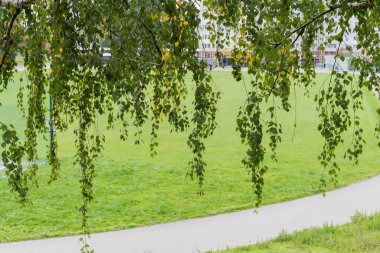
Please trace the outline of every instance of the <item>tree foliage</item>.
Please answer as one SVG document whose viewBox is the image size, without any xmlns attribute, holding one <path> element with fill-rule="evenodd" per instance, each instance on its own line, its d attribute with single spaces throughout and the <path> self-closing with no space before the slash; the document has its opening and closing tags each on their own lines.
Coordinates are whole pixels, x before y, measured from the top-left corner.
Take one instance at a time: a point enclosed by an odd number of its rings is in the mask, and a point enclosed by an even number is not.
<svg viewBox="0 0 380 253">
<path fill-rule="evenodd" d="M 125 140 L 129 137 L 128 126 L 135 126 L 134 138 L 138 144 L 142 125 L 151 121 L 151 153 L 155 154 L 157 131 L 162 121 L 167 120 L 175 131 L 189 131 L 188 145 L 194 154 L 190 163 L 189 176 L 197 178 L 202 188 L 206 163 L 203 157 L 205 150 L 204 140 L 213 133 L 216 126 L 215 116 L 219 94 L 213 89 L 211 77 L 204 62 L 197 59 L 196 52 L 201 38 L 196 32 L 200 24 L 200 1 L 150 0 L 10 0 L 1 2 L 0 46 L 0 92 L 4 91 L 14 78 L 17 54 L 23 56 L 27 70 L 28 85 L 19 94 L 19 106 L 23 108 L 22 93 L 27 95 L 25 115 L 26 127 L 23 139 L 13 126 L 0 121 L 2 136 L 2 158 L 10 187 L 24 202 L 31 186 L 36 183 L 37 136 L 46 132 L 45 119 L 48 115 L 46 100 L 50 95 L 52 104 L 50 127 L 64 131 L 74 124 L 76 139 L 76 161 L 81 171 L 81 178 L 83 227 L 87 228 L 88 205 L 93 197 L 94 162 L 101 152 L 106 137 L 95 130 L 97 117 L 107 117 L 109 127 L 121 124 L 120 139 Z M 264 181 L 263 177 L 268 168 L 265 163 L 267 151 L 262 141 L 268 137 L 272 158 L 276 160 L 275 151 L 281 140 L 282 127 L 276 116 L 278 110 L 290 111 L 289 97 L 294 86 L 310 87 L 315 76 L 312 49 L 318 34 L 330 35 L 329 39 L 317 47 L 322 48 L 334 41 L 343 44 L 346 33 L 357 33 L 358 48 L 349 50 L 361 53 L 351 62 L 360 72 L 357 84 L 350 73 L 336 71 L 335 64 L 331 75 L 315 98 L 320 117 L 319 130 L 325 142 L 319 158 L 332 177 L 321 179 L 324 186 L 327 180 L 335 181 L 339 168 L 336 159 L 336 149 L 344 140 L 342 135 L 353 127 L 352 142 L 346 152 L 348 159 L 357 161 L 364 143 L 360 121 L 355 112 L 361 109 L 363 89 L 379 91 L 379 78 L 375 72 L 380 54 L 379 44 L 380 6 L 378 1 L 324 0 L 307 1 L 281 0 L 206 0 L 202 2 L 208 9 L 204 15 L 209 21 L 208 28 L 221 56 L 228 43 L 232 40 L 233 76 L 239 81 L 242 77 L 242 68 L 247 67 L 252 80 L 247 90 L 247 99 L 238 112 L 237 129 L 248 150 L 242 164 L 250 171 L 254 191 L 260 204 Z M 59 177 L 60 165 L 57 139 L 53 139 L 48 156 L 51 167 L 51 182 Z M 196 90 L 191 95 L 184 78 L 191 75 Z M 188 95 L 195 98 L 191 108 L 187 108 L 183 102 Z M 102 55 L 108 47 L 113 56 L 105 62 Z M 354 17 L 358 21 L 355 27 L 349 27 L 349 20 Z M 301 52 L 295 49 L 295 42 L 301 43 Z M 29 163 L 28 169 L 23 168 L 23 159 Z M 264 121 L 264 114 L 270 114 L 270 120 Z"/>
<path fill-rule="evenodd" d="M 16 54 L 23 54 L 29 82 L 25 91 L 27 98 L 25 141 L 21 139 L 12 126 L 1 123 L 3 146 L 2 159 L 6 168 L 10 188 L 19 194 L 21 201 L 25 200 L 29 189 L 36 176 L 37 136 L 46 132 L 45 119 L 48 115 L 48 109 L 46 103 L 47 96 L 51 96 L 53 103 L 50 127 L 65 131 L 71 125 L 75 125 L 76 144 L 76 162 L 79 166 L 82 174 L 80 180 L 83 201 L 80 210 L 83 215 L 83 228 L 87 227 L 88 204 L 93 198 L 93 178 L 95 167 L 94 162 L 100 153 L 105 139 L 103 134 L 95 131 L 97 118 L 104 114 L 108 119 L 109 128 L 117 124 L 123 126 L 119 137 L 124 140 L 128 138 L 128 125 L 135 126 L 135 140 L 139 143 L 140 127 L 150 118 L 152 123 L 151 134 L 151 152 L 155 154 L 157 131 L 162 121 L 167 119 L 175 131 L 190 131 L 188 143 L 194 155 L 191 161 L 189 175 L 198 177 L 200 186 L 202 186 L 205 163 L 203 159 L 204 145 L 202 141 L 214 131 L 217 94 L 212 88 L 210 75 L 206 70 L 206 64 L 197 60 L 196 55 L 198 39 L 194 32 L 199 22 L 198 10 L 193 2 L 159 1 L 85 1 L 26 1 L 21 4 L 6 5 L 1 8 L 2 27 L 0 32 L 4 35 L 2 43 L 1 91 L 5 90 L 13 78 Z M 55 138 L 48 154 L 49 162 L 52 168 L 51 181 L 55 180 L 59 175 L 58 143 Z M 193 108 L 186 108 L 183 102 L 188 92 L 185 80 L 186 75 L 191 75 L 195 84 Z M 106 47 L 112 52 L 112 59 L 104 61 L 102 55 Z M 24 156 L 30 166 L 26 170 L 22 167 Z M 191 116 L 188 111 L 194 112 Z M 23 102 L 19 101 L 21 108 Z"/>
<path fill-rule="evenodd" d="M 339 43 L 331 76 L 326 80 L 315 98 L 320 119 L 318 128 L 324 140 L 324 146 L 318 158 L 330 176 L 321 180 L 322 189 L 326 186 L 328 180 L 336 183 L 339 166 L 336 160 L 336 148 L 344 142 L 343 134 L 353 128 L 351 143 L 345 153 L 345 157 L 356 162 L 363 149 L 362 129 L 356 111 L 362 109 L 362 99 L 363 89 L 379 92 L 379 76 L 375 74 L 378 67 L 379 47 L 380 2 L 371 0 L 365 1 L 350 0 L 346 1 L 330 0 L 303 1 L 285 0 L 262 1 L 240 0 L 225 1 L 221 0 L 206 0 L 205 4 L 209 10 L 206 15 L 209 20 L 209 28 L 213 33 L 212 39 L 221 49 L 232 40 L 233 74 L 237 80 L 242 79 L 242 67 L 246 65 L 252 79 L 246 102 L 240 109 L 237 120 L 237 126 L 243 142 L 247 145 L 247 153 L 242 163 L 250 170 L 255 193 L 258 197 L 259 205 L 264 183 L 263 175 L 268 169 L 264 161 L 266 150 L 262 140 L 264 136 L 269 137 L 269 146 L 273 154 L 271 158 L 275 159 L 275 149 L 281 141 L 281 125 L 276 116 L 278 110 L 290 111 L 289 97 L 294 87 L 299 86 L 307 88 L 314 84 L 315 70 L 313 52 L 316 48 L 323 49 L 333 42 Z M 357 48 L 344 47 L 355 56 L 352 61 L 354 68 L 360 70 L 357 83 L 352 74 L 345 71 L 339 73 L 337 59 L 344 60 L 344 55 L 340 53 L 347 35 L 357 36 Z M 325 35 L 328 39 L 322 42 L 318 42 L 318 35 Z M 269 113 L 270 120 L 264 121 L 263 113 Z M 263 112 L 263 104 L 268 104 L 268 112 Z M 354 26 L 350 25 L 351 18 L 357 20 Z M 300 51 L 295 47 L 296 43 L 300 44 Z M 375 131 L 379 131 L 378 126 Z"/>
</svg>

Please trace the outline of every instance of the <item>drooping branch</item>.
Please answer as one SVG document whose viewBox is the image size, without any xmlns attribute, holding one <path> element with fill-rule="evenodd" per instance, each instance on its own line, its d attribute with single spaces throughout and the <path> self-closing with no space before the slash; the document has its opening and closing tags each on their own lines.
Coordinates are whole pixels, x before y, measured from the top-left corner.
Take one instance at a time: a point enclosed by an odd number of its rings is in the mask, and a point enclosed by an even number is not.
<svg viewBox="0 0 380 253">
<path fill-rule="evenodd" d="M 1 56 L 0 69 L 1 70 L 5 62 L 5 60 L 13 43 L 11 37 L 11 32 L 14 26 L 15 21 L 17 17 L 21 12 L 22 10 L 21 8 L 17 8 L 12 16 L 12 17 L 9 23 L 6 33 L 2 39 L 0 41 L 1 46 L 3 46 L 5 42 L 4 54 Z"/>
<path fill-rule="evenodd" d="M 155 33 L 151 30 L 149 26 L 148 26 L 142 21 L 137 18 L 137 19 L 142 25 L 146 31 L 150 34 L 153 41 L 154 45 L 156 49 L 156 50 L 160 56 L 162 55 L 162 51 L 158 44 L 157 37 Z"/>
<path fill-rule="evenodd" d="M 5 34 L 1 40 L 0 41 L 0 45 L 1 45 L 5 44 L 3 43 L 9 40 L 10 38 L 11 32 L 14 25 L 14 23 L 18 15 L 19 15 L 21 11 L 22 10 L 18 8 L 12 16 L 12 17 L 7 28 L 7 30 Z"/>
<path fill-rule="evenodd" d="M 11 33 L 15 23 L 16 19 L 23 9 L 26 8 L 35 2 L 35 0 L 0 0 L 0 6 L 5 7 L 16 7 L 16 9 L 14 13 L 13 14 L 6 31 L 5 35 L 1 38 L 0 43 L 1 46 L 5 46 L 3 55 L 1 56 L 0 65 L 0 70 L 1 70 L 9 53 L 11 47 L 13 43 L 12 39 L 11 38 Z"/>
<path fill-rule="evenodd" d="M 132 17 L 136 19 L 143 27 L 149 34 L 151 37 L 156 50 L 159 56 L 162 56 L 162 51 L 158 43 L 158 40 L 156 35 L 150 27 L 143 21 L 137 16 L 133 15 Z M 130 4 L 128 0 L 124 0 L 124 2 L 128 10 L 130 8 Z"/>
</svg>

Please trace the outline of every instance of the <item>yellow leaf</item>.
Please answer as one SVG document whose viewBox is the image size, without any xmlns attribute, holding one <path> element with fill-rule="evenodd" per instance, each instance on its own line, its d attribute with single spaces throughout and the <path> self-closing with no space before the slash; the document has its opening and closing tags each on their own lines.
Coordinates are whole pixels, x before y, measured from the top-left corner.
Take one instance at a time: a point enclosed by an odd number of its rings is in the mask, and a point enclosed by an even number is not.
<svg viewBox="0 0 380 253">
<path fill-rule="evenodd" d="M 177 1 L 176 3 L 178 6 L 182 6 L 182 2 L 181 1 Z"/>
<path fill-rule="evenodd" d="M 236 58 L 239 62 L 242 57 L 242 55 L 241 51 L 239 51 L 236 57 Z"/>
<path fill-rule="evenodd" d="M 243 27 L 240 32 L 241 34 L 241 36 L 245 36 L 246 34 L 246 29 Z"/>
<path fill-rule="evenodd" d="M 157 14 L 153 14 L 152 12 L 151 16 L 152 20 L 155 20 L 159 17 L 158 16 Z"/>
<path fill-rule="evenodd" d="M 179 46 L 179 42 L 177 42 L 179 41 L 175 42 L 175 46 L 178 47 Z"/>
<path fill-rule="evenodd" d="M 169 53 L 168 49 L 164 49 L 162 55 L 162 59 L 164 62 L 168 61 L 171 56 L 170 51 Z"/>
<path fill-rule="evenodd" d="M 253 64 L 253 60 L 252 55 L 248 54 L 247 57 L 247 59 L 248 65 L 252 66 Z"/>
<path fill-rule="evenodd" d="M 189 25 L 188 24 L 188 21 L 184 21 L 183 24 L 185 26 Z"/>
<path fill-rule="evenodd" d="M 165 12 L 162 13 L 162 18 L 163 22 L 165 22 L 169 19 L 169 15 Z"/>
<path fill-rule="evenodd" d="M 179 17 L 182 21 L 184 19 L 184 15 L 181 13 L 180 15 L 179 13 Z"/>
<path fill-rule="evenodd" d="M 290 62 L 294 59 L 294 54 L 292 53 L 288 56 L 287 61 Z"/>
</svg>

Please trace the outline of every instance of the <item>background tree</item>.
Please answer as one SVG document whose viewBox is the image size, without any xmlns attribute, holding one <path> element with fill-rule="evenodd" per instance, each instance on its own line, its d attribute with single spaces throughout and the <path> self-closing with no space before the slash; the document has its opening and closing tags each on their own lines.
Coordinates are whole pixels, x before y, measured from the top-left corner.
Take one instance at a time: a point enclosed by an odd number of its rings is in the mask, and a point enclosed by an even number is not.
<svg viewBox="0 0 380 253">
<path fill-rule="evenodd" d="M 120 139 L 125 140 L 128 136 L 127 126 L 132 125 L 136 128 L 134 138 L 138 144 L 142 125 L 150 118 L 152 123 L 150 151 L 155 154 L 157 131 L 163 119 L 167 119 L 175 131 L 189 131 L 188 144 L 194 155 L 190 163 L 189 175 L 198 177 L 201 195 L 206 163 L 203 158 L 205 148 L 204 139 L 212 134 L 216 126 L 215 120 L 216 104 L 219 94 L 213 90 L 206 64 L 195 57 L 200 38 L 195 32 L 200 23 L 199 13 L 200 1 L 150 0 L 124 0 L 120 1 L 100 0 L 2 0 L 0 11 L 1 24 L 0 93 L 13 81 L 17 54 L 23 55 L 29 81 L 25 90 L 20 90 L 19 105 L 23 109 L 22 93 L 27 94 L 24 139 L 12 126 L 0 121 L 2 136 L 2 156 L 10 188 L 17 193 L 23 203 L 31 186 L 36 184 L 37 135 L 44 133 L 47 113 L 46 98 L 51 95 L 52 111 L 50 127 L 65 131 L 71 125 L 75 125 L 76 145 L 76 161 L 81 171 L 82 205 L 83 226 L 87 232 L 87 206 L 94 196 L 92 191 L 95 160 L 101 152 L 105 137 L 96 131 L 96 117 L 107 116 L 109 127 L 122 124 Z M 353 126 L 352 142 L 345 155 L 355 162 L 362 151 L 363 138 L 360 120 L 354 113 L 361 108 L 362 89 L 379 90 L 379 78 L 374 71 L 379 53 L 379 3 L 375 1 L 355 1 L 231 0 L 207 0 L 202 3 L 209 9 L 205 14 L 210 21 L 209 28 L 213 33 L 212 40 L 222 50 L 230 39 L 235 42 L 233 49 L 233 75 L 238 80 L 242 78 L 242 67 L 246 65 L 253 80 L 247 92 L 247 100 L 238 113 L 237 128 L 247 149 L 243 163 L 251 173 L 254 191 L 260 204 L 266 166 L 263 138 L 269 138 L 273 160 L 276 148 L 281 140 L 281 126 L 276 117 L 278 109 L 288 111 L 291 106 L 288 101 L 293 86 L 308 87 L 313 84 L 315 69 L 311 49 L 318 33 L 331 35 L 326 44 L 335 41 L 342 43 L 345 33 L 355 31 L 358 35 L 358 48 L 368 60 L 358 57 L 351 62 L 360 72 L 358 83 L 348 72 L 337 72 L 334 65 L 330 78 L 316 97 L 321 120 L 318 127 L 325 142 L 319 158 L 332 177 L 320 179 L 323 187 L 330 180 L 335 181 L 339 168 L 335 160 L 337 146 L 343 142 L 342 134 Z M 48 157 L 52 169 L 51 182 L 59 177 L 58 142 L 53 138 Z M 190 74 L 195 85 L 193 108 L 186 108 L 183 102 L 188 94 L 188 86 L 184 80 Z M 105 62 L 102 57 L 107 47 L 113 55 Z M 347 24 L 353 16 L 359 20 L 353 29 Z M 303 50 L 296 51 L 294 45 L 299 40 Z M 29 167 L 25 170 L 22 165 L 23 158 L 28 161 Z M 270 121 L 263 122 L 264 113 L 270 114 Z M 336 24 L 332 15 L 340 19 Z"/>
</svg>

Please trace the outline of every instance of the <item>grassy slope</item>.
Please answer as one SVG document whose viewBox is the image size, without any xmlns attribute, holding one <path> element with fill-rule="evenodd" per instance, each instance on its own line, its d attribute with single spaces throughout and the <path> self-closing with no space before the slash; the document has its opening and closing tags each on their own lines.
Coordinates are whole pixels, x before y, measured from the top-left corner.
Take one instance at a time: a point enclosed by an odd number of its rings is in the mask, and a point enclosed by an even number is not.
<svg viewBox="0 0 380 253">
<path fill-rule="evenodd" d="M 327 225 L 322 228 L 313 228 L 291 234 L 283 234 L 274 240 L 269 242 L 258 244 L 254 246 L 249 246 L 223 251 L 223 253 L 309 253 L 371 253 L 380 252 L 380 214 L 367 217 L 360 215 L 353 216 L 353 223 L 341 226 L 337 226 Z"/>
<path fill-rule="evenodd" d="M 252 207 L 254 198 L 251 192 L 249 176 L 240 162 L 244 154 L 244 149 L 235 130 L 235 119 L 238 107 L 243 103 L 245 94 L 243 83 L 235 83 L 230 73 L 220 72 L 214 74 L 216 85 L 222 93 L 218 115 L 219 126 L 214 136 L 207 141 L 207 156 L 208 166 L 204 188 L 206 195 L 202 197 L 196 196 L 197 188 L 196 182 L 186 179 L 187 163 L 191 156 L 186 144 L 186 134 L 170 134 L 170 130 L 166 124 L 161 129 L 159 139 L 158 158 L 149 158 L 149 127 L 145 128 L 145 145 L 135 146 L 132 139 L 127 142 L 122 142 L 118 140 L 119 133 L 117 129 L 107 131 L 102 128 L 104 120 L 99 120 L 100 131 L 105 131 L 108 138 L 103 156 L 98 162 L 95 183 L 95 197 L 90 210 L 92 232 L 119 229 L 193 217 L 205 216 L 213 214 Z M 32 191 L 30 204 L 24 209 L 16 203 L 14 196 L 7 188 L 5 179 L 0 179 L 0 242 L 80 233 L 80 216 L 78 209 L 80 204 L 79 171 L 77 167 L 72 166 L 74 150 L 72 132 L 59 133 L 60 145 L 60 155 L 63 165 L 60 179 L 51 185 L 46 184 L 49 174 L 47 166 L 41 166 L 39 174 L 40 187 Z M 283 142 L 278 151 L 279 163 L 268 162 L 271 168 L 266 177 L 266 187 L 264 197 L 264 204 L 284 201 L 319 192 L 319 179 L 324 173 L 317 159 L 322 143 L 320 136 L 316 129 L 318 118 L 312 98 L 304 97 L 302 90 L 298 90 L 297 103 L 297 127 L 294 142 L 292 138 L 294 121 L 294 110 L 288 114 L 281 113 L 279 117 L 283 124 L 284 130 Z M 338 187 L 375 175 L 380 172 L 376 146 L 371 130 L 375 127 L 377 103 L 371 94 L 365 94 L 365 112 L 362 112 L 362 124 L 367 127 L 366 137 L 368 144 L 359 166 L 354 166 L 341 159 L 342 170 Z M 14 102 L 18 84 L 9 87 L 8 91 L 0 96 L 3 105 L 0 109 L 0 117 L 7 122 L 12 122 L 20 129 L 24 126 Z M 318 76 L 319 84 L 325 76 Z"/>
</svg>

